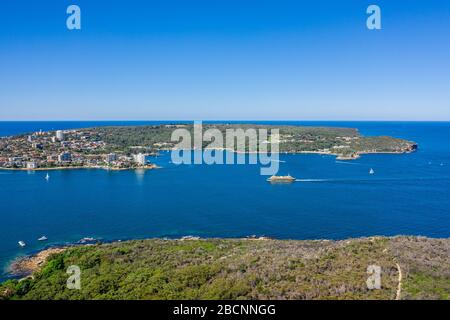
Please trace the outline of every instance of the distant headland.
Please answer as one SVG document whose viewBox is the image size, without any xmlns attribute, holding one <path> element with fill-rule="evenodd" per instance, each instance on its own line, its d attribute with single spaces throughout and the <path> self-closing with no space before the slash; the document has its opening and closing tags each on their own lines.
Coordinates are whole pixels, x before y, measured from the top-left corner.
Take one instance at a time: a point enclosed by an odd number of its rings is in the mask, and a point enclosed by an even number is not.
<svg viewBox="0 0 450 320">
<path fill-rule="evenodd" d="M 114 170 L 147 169 L 158 168 L 150 162 L 148 156 L 157 155 L 162 151 L 175 149 L 177 141 L 172 141 L 171 136 L 173 131 L 180 128 L 193 132 L 194 126 L 190 124 L 163 124 L 146 126 L 116 126 L 79 129 L 35 132 L 0 138 L 0 169 L 19 170 L 45 170 L 82 169 L 86 168 Z M 228 130 L 270 129 L 279 129 L 279 152 L 292 154 L 301 153 L 314 153 L 335 155 L 339 160 L 353 160 L 363 154 L 378 153 L 405 153 L 414 152 L 419 146 L 414 142 L 387 136 L 369 137 L 362 136 L 357 129 L 349 128 L 330 127 L 256 125 L 246 124 L 206 124 L 203 130 L 214 129 L 224 132 Z M 231 151 L 241 150 L 238 141 L 236 145 L 236 149 Z M 203 142 L 203 148 L 208 149 L 208 142 Z"/>
</svg>

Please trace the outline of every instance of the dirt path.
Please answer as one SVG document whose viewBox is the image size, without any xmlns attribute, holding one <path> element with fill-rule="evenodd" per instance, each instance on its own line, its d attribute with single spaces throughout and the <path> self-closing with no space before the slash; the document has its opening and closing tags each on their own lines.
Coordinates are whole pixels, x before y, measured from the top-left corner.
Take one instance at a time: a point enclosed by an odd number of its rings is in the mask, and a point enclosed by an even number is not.
<svg viewBox="0 0 450 320">
<path fill-rule="evenodd" d="M 396 296 L 395 300 L 401 300 L 401 296 L 402 282 L 403 276 L 401 268 L 399 264 L 397 262 L 396 264 L 398 271 L 399 274 L 398 279 L 398 286 L 396 294 Z"/>
</svg>

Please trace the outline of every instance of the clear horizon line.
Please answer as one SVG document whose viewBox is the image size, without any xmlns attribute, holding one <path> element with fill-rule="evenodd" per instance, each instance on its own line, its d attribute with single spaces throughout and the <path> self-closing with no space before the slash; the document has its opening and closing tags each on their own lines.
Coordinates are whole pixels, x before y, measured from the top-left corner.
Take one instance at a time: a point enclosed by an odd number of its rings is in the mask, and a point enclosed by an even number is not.
<svg viewBox="0 0 450 320">
<path fill-rule="evenodd" d="M 450 122 L 450 119 L 446 120 L 427 120 L 429 119 L 422 120 L 394 119 L 332 119 L 262 119 L 55 119 L 48 120 L 42 119 L 35 120 L 27 119 L 8 119 L 4 120 L 0 120 L 0 122 L 142 122 L 149 121 L 157 122 L 159 121 L 164 122 L 168 122 L 173 121 L 180 122 L 187 121 L 185 122 L 202 121 L 206 122 L 219 121 L 221 122 L 226 121 L 234 122 L 243 121 L 249 122 L 247 121 L 264 122 L 269 121 L 292 122 L 443 122 Z"/>
</svg>

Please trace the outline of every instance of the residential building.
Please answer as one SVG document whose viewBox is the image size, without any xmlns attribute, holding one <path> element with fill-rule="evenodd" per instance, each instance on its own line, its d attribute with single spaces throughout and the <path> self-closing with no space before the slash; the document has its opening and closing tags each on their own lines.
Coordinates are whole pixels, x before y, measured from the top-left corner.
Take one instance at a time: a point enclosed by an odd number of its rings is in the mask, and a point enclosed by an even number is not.
<svg viewBox="0 0 450 320">
<path fill-rule="evenodd" d="M 67 162 L 71 161 L 72 157 L 70 153 L 66 152 L 62 153 L 58 156 L 58 161 L 61 162 Z"/>
<path fill-rule="evenodd" d="M 144 154 L 140 153 L 136 155 L 133 155 L 134 161 L 138 163 L 139 165 L 143 165 L 147 164 L 147 156 Z"/>
<path fill-rule="evenodd" d="M 64 139 L 64 134 L 62 130 L 57 130 L 56 133 L 56 137 L 59 141 L 63 141 Z"/>
<path fill-rule="evenodd" d="M 43 149 L 43 145 L 40 143 L 32 143 L 32 147 L 35 149 Z"/>
<path fill-rule="evenodd" d="M 105 158 L 105 160 L 107 163 L 111 163 L 112 162 L 117 161 L 117 154 L 113 153 L 109 153 L 111 154 L 107 154 Z"/>
<path fill-rule="evenodd" d="M 32 161 L 30 161 L 26 163 L 27 170 L 28 169 L 36 169 L 37 167 L 37 166 L 36 162 Z"/>
</svg>

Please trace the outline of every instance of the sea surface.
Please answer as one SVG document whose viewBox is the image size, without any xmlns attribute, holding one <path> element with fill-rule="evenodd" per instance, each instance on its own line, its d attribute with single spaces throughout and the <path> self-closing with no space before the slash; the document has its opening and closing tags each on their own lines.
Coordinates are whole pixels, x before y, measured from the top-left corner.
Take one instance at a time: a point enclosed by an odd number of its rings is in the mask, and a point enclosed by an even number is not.
<svg viewBox="0 0 450 320">
<path fill-rule="evenodd" d="M 350 162 L 336 161 L 335 156 L 313 155 L 280 155 L 280 174 L 291 174 L 301 181 L 292 184 L 272 185 L 260 174 L 260 165 L 173 165 L 168 153 L 151 159 L 163 169 L 144 171 L 71 170 L 51 171 L 49 182 L 44 179 L 46 171 L 26 172 L 0 171 L 0 280 L 7 278 L 6 267 L 11 260 L 53 244 L 73 243 L 84 237 L 92 237 L 106 241 L 125 239 L 161 237 L 175 238 L 187 235 L 206 237 L 244 237 L 250 235 L 262 235 L 283 239 L 335 239 L 379 235 L 419 235 L 431 237 L 450 237 L 450 122 L 257 122 L 271 124 L 316 125 L 358 128 L 363 135 L 388 135 L 415 141 L 420 145 L 416 153 L 399 155 L 389 154 L 364 155 L 359 159 Z M 36 131 L 87 127 L 103 125 L 137 125 L 162 123 L 154 121 L 141 122 L 0 122 L 0 136 L 5 136 Z M 44 234 L 50 239 L 45 244 L 36 240 Z M 27 243 L 26 248 L 20 248 L 17 243 L 20 239 Z M 375 171 L 375 175 L 368 175 L 371 168 Z"/>
</svg>

